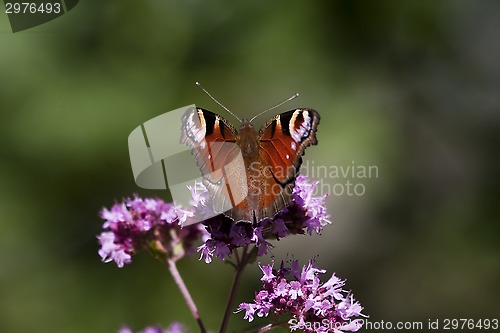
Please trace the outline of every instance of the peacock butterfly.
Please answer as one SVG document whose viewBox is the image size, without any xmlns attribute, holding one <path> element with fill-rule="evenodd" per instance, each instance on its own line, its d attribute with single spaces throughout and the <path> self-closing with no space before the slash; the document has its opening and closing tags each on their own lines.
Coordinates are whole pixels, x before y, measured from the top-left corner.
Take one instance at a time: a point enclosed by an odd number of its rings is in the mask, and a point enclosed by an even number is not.
<svg viewBox="0 0 500 333">
<path fill-rule="evenodd" d="M 201 108 L 192 108 L 185 113 L 182 119 L 181 142 L 190 147 L 203 176 L 203 182 L 209 191 L 213 204 L 214 213 L 222 213 L 237 222 L 257 222 L 265 218 L 272 218 L 281 210 L 290 204 L 295 180 L 298 174 L 304 152 L 308 146 L 317 144 L 316 133 L 320 118 L 319 113 L 312 109 L 300 108 L 276 115 L 256 131 L 250 120 L 243 118 L 239 131 L 222 116 Z"/>
<path fill-rule="evenodd" d="M 182 118 L 181 141 L 190 147 L 203 176 L 203 181 L 213 200 L 215 212 L 224 214 L 237 222 L 257 222 L 265 218 L 271 218 L 291 202 L 293 187 L 301 165 L 303 152 L 308 146 L 317 144 L 316 132 L 320 119 L 319 113 L 312 109 L 297 109 L 278 114 L 262 126 L 258 133 L 249 120 L 243 118 L 239 131 L 230 123 L 219 115 L 204 109 L 198 108 L 189 110 Z M 235 162 L 239 153 L 243 157 L 241 162 Z"/>
</svg>

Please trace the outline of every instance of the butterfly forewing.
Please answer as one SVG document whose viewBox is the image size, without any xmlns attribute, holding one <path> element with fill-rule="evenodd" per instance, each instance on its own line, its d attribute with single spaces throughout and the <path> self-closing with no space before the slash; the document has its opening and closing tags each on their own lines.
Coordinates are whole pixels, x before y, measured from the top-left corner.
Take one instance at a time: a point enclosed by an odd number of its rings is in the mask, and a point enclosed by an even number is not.
<svg viewBox="0 0 500 333">
<path fill-rule="evenodd" d="M 317 144 L 317 140 L 315 135 L 320 118 L 319 114 L 315 110 L 309 109 L 296 109 L 277 115 L 262 127 L 259 133 L 262 159 L 268 162 L 274 176 L 280 183 L 285 184 L 296 177 L 301 163 L 301 157 L 308 146 Z"/>
</svg>

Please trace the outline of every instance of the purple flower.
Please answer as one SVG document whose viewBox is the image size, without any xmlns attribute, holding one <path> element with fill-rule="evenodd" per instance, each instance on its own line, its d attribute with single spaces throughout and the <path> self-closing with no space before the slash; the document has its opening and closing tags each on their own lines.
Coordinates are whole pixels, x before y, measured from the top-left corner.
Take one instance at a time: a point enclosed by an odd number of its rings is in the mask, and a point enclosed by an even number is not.
<svg viewBox="0 0 500 333">
<path fill-rule="evenodd" d="M 319 234 L 326 225 L 330 223 L 328 220 L 329 216 L 326 211 L 325 203 L 327 196 L 312 196 L 318 182 L 311 182 L 306 176 L 297 176 L 293 191 L 291 204 L 278 213 L 274 218 L 266 218 L 254 224 L 248 223 L 236 223 L 231 219 L 223 215 L 219 215 L 208 219 L 204 223 L 210 236 L 203 246 L 198 247 L 198 252 L 202 252 L 199 260 L 204 259 L 207 263 L 212 262 L 211 257 L 215 256 L 223 260 L 232 254 L 234 250 L 240 247 L 245 247 L 253 243 L 256 247 L 258 256 L 264 256 L 274 246 L 267 240 L 278 239 L 295 234 L 311 234 L 315 232 Z M 203 196 L 204 208 L 210 207 L 209 197 Z M 192 193 L 193 197 L 201 195 Z M 202 201 L 193 199 L 193 202 Z"/>
<path fill-rule="evenodd" d="M 203 259 L 204 259 L 206 263 L 210 263 L 212 261 L 213 253 L 216 251 L 213 249 L 208 245 L 207 244 L 208 242 L 198 247 L 198 252 L 201 252 L 200 260 Z"/>
<path fill-rule="evenodd" d="M 274 261 L 271 265 L 261 266 L 259 262 L 259 266 L 260 268 L 264 274 L 260 281 L 263 281 L 268 282 L 275 278 L 275 276 L 272 271 L 273 271 L 273 269 Z"/>
<path fill-rule="evenodd" d="M 276 236 L 280 238 L 285 237 L 288 233 L 289 230 L 288 229 L 285 224 L 285 222 L 283 219 L 279 218 L 278 218 L 274 220 L 272 224 L 272 229 L 271 233 L 275 234 Z"/>
<path fill-rule="evenodd" d="M 186 333 L 188 332 L 184 326 L 178 322 L 172 322 L 167 329 L 167 333 Z"/>
<path fill-rule="evenodd" d="M 327 195 L 315 197 L 313 194 L 314 190 L 318 183 L 319 182 L 310 182 L 306 176 L 300 175 L 296 179 L 293 191 L 293 196 L 294 200 L 297 204 L 301 205 L 302 209 L 306 211 L 306 215 L 307 217 L 305 222 L 309 235 L 314 231 L 319 234 L 324 226 L 330 223 L 328 219 L 329 217 L 326 211 L 326 207 L 324 205 Z"/>
<path fill-rule="evenodd" d="M 244 319 L 248 319 L 250 323 L 251 322 L 254 320 L 254 315 L 256 307 L 254 304 L 248 303 L 241 303 L 239 306 L 239 310 L 245 310 L 245 311 Z"/>
<path fill-rule="evenodd" d="M 125 326 L 124 326 L 117 332 L 120 333 L 133 333 L 133 332 L 129 327 Z"/>
<path fill-rule="evenodd" d="M 214 248 L 215 248 L 215 256 L 220 259 L 223 260 L 225 257 L 226 256 L 230 254 L 231 252 L 228 245 L 226 243 L 222 242 L 217 242 Z"/>
<path fill-rule="evenodd" d="M 206 206 L 206 202 L 208 197 L 208 191 L 206 187 L 203 183 L 199 182 L 194 182 L 196 183 L 192 186 L 188 186 L 188 190 L 189 189 L 191 193 L 192 199 L 190 202 L 191 206 L 196 207 L 202 207 Z"/>
<path fill-rule="evenodd" d="M 146 327 L 143 331 L 143 333 L 164 333 L 164 329 L 158 326 L 149 326 L 151 327 Z"/>
<path fill-rule="evenodd" d="M 147 327 L 142 331 L 139 333 L 188 333 L 188 332 L 181 324 L 177 322 L 173 322 L 167 329 L 164 329 L 160 326 L 149 326 Z M 124 326 L 117 332 L 120 333 L 133 333 L 132 329 L 126 326 Z"/>
<path fill-rule="evenodd" d="M 302 286 L 300 282 L 296 281 L 291 281 L 289 285 L 290 285 L 290 289 L 289 293 L 290 297 L 292 300 L 296 300 L 298 297 L 302 297 L 303 295 L 302 290 Z"/>
<path fill-rule="evenodd" d="M 180 226 L 190 214 L 160 199 L 142 198 L 134 196 L 112 206 L 111 209 L 103 208 L 100 213 L 101 218 L 105 220 L 103 226 L 105 230 L 97 237 L 101 247 L 98 252 L 103 262 L 109 262 L 113 261 L 120 267 L 132 262 L 132 255 L 141 250 L 148 249 L 160 256 L 167 256 L 177 260 L 186 254 L 190 255 L 195 252 L 194 242 L 202 238 L 205 232 L 203 225 L 197 224 L 184 227 Z"/>
<path fill-rule="evenodd" d="M 255 299 L 250 303 L 240 303 L 237 312 L 245 311 L 244 319 L 253 320 L 255 314 L 266 317 L 270 312 L 276 315 L 287 314 L 293 318 L 289 321 L 291 330 L 300 329 L 308 333 L 325 333 L 330 332 L 337 333 L 358 331 L 362 325 L 362 320 L 356 317 L 365 316 L 361 313 L 363 309 L 350 292 L 343 289 L 345 282 L 334 275 L 325 283 L 321 283 L 319 275 L 326 271 L 313 267 L 314 259 L 304 266 L 299 274 L 297 261 L 293 261 L 288 268 L 283 262 L 278 270 L 273 270 L 273 265 L 260 266 L 263 273 L 262 282 L 262 289 L 256 293 Z"/>
</svg>

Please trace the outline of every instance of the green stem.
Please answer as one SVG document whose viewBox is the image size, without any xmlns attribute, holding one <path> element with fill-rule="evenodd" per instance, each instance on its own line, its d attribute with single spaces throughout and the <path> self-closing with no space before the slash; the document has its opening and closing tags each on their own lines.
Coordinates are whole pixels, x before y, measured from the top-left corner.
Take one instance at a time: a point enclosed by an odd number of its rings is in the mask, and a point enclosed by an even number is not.
<svg viewBox="0 0 500 333">
<path fill-rule="evenodd" d="M 232 309 L 234 300 L 245 265 L 246 267 L 248 257 L 247 252 L 248 247 L 244 247 L 242 254 L 237 266 L 235 275 L 227 303 L 226 308 L 219 332 L 221 333 L 225 333 L 228 325 L 230 316 L 232 312 Z"/>
<path fill-rule="evenodd" d="M 197 322 L 201 333 L 206 333 L 206 330 L 199 314 L 196 306 L 179 272 L 173 259 L 167 259 L 167 264 L 170 272 L 176 284 L 180 290 L 182 295 L 184 298 L 193 316 Z"/>
</svg>

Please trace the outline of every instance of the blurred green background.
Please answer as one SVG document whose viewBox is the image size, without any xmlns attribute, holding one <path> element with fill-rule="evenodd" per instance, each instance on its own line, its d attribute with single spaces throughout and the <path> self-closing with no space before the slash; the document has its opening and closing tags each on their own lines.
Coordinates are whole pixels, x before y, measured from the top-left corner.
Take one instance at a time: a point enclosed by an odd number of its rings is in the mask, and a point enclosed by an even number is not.
<svg viewBox="0 0 500 333">
<path fill-rule="evenodd" d="M 167 326 L 173 319 L 182 321 L 195 332 L 197 328 L 165 268 L 145 253 L 135 257 L 133 264 L 121 269 L 98 260 L 96 235 L 102 230 L 98 210 L 134 193 L 167 197 L 166 193 L 141 190 L 133 183 L 126 138 L 135 127 L 158 114 L 194 103 L 219 113 L 234 121 L 193 84 L 198 80 L 238 116 L 253 116 L 298 91 L 301 96 L 275 113 L 301 106 L 317 109 L 322 118 L 318 131 L 319 145 L 308 149 L 304 160 L 325 166 L 376 165 L 379 178 L 351 180 L 366 187 L 364 196 L 331 195 L 327 203 L 334 222 L 321 236 L 292 237 L 279 242 L 273 253 L 277 261 L 290 253 L 304 261 L 319 254 L 317 264 L 348 279 L 348 285 L 373 321 L 427 320 L 431 318 L 490 318 L 499 316 L 500 245 L 499 170 L 500 118 L 500 3 L 496 1 L 252 1 L 242 2 L 185 0 L 109 1 L 86 0 L 60 18 L 27 31 L 11 33 L 6 14 L 0 14 L 0 213 L 0 332 L 115 332 L 124 323 L 138 330 L 155 323 Z M 195 258 L 178 263 L 208 328 L 217 331 L 232 277 L 231 267 L 217 260 L 208 266 Z M 249 301 L 260 284 L 258 266 L 249 267 L 237 299 Z M 249 326 L 239 314 L 233 316 L 229 327 L 236 329 Z M 326 184 L 344 183 L 347 179 L 323 179 Z M 255 120 L 260 125 L 274 114 L 268 114 Z"/>
</svg>

